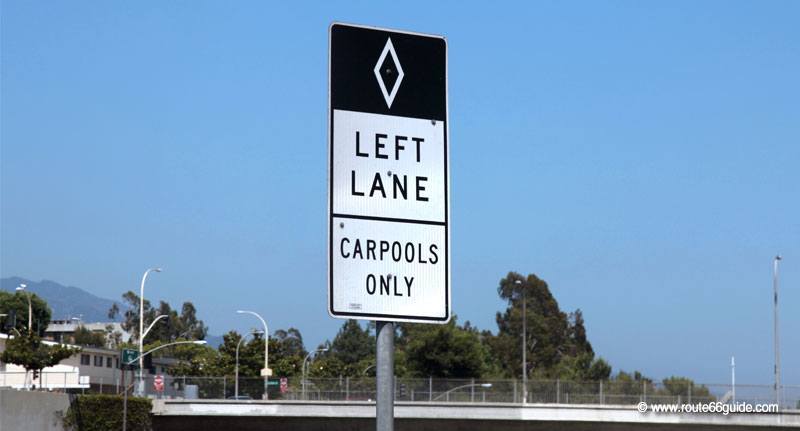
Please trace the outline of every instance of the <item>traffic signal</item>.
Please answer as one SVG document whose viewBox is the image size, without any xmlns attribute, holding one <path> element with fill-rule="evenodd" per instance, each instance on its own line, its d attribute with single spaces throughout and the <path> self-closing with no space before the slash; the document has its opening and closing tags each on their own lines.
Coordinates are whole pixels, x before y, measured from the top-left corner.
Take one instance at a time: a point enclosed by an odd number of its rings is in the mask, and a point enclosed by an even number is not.
<svg viewBox="0 0 800 431">
<path fill-rule="evenodd" d="M 37 380 L 39 377 L 40 370 L 33 370 L 33 380 Z"/>
<path fill-rule="evenodd" d="M 16 309 L 12 309 L 8 311 L 8 315 L 5 317 L 4 326 L 4 332 L 7 333 L 16 326 Z"/>
<path fill-rule="evenodd" d="M 405 398 L 406 396 L 407 389 L 406 384 L 402 383 L 399 386 L 399 398 Z"/>
</svg>

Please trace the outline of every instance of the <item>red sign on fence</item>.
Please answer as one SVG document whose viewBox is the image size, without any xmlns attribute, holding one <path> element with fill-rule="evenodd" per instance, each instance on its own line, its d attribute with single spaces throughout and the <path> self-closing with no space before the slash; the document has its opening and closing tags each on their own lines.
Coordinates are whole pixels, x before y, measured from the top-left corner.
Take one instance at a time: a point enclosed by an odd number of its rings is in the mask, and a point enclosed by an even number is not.
<svg viewBox="0 0 800 431">
<path fill-rule="evenodd" d="M 156 375 L 154 379 L 154 390 L 158 392 L 163 392 L 164 390 L 164 380 L 162 375 Z"/>
<path fill-rule="evenodd" d="M 281 377 L 280 380 L 280 392 L 282 393 L 286 393 L 288 390 L 288 379 L 285 377 Z"/>
</svg>

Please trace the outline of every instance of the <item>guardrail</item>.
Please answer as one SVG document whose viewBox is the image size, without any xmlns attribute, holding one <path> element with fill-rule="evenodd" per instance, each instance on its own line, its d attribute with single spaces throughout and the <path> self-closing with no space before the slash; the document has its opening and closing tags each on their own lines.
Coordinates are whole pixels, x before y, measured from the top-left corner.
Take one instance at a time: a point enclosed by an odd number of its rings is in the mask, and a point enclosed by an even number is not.
<svg viewBox="0 0 800 431">
<path fill-rule="evenodd" d="M 716 401 L 758 403 L 775 403 L 775 393 L 772 385 L 736 385 L 735 390 L 727 384 L 696 384 L 677 387 L 651 382 L 638 382 L 602 381 L 580 382 L 557 380 L 528 380 L 526 403 L 618 405 L 635 405 L 642 401 L 650 403 L 692 403 Z M 395 378 L 395 397 L 396 401 L 434 402 L 523 403 L 522 381 L 511 379 L 449 379 L 427 378 Z M 282 386 L 279 378 L 269 379 L 269 400 L 349 401 L 373 401 L 375 397 L 375 379 L 366 377 L 308 378 L 303 392 L 302 377 L 287 377 Z M 162 398 L 231 399 L 237 396 L 235 378 L 231 376 L 211 377 L 178 377 L 164 376 L 163 391 L 155 391 L 152 376 L 145 379 L 146 396 Z M 261 378 L 240 376 L 238 384 L 238 399 L 263 400 L 265 381 Z M 800 386 L 784 385 L 782 389 L 782 409 L 800 409 Z"/>
</svg>

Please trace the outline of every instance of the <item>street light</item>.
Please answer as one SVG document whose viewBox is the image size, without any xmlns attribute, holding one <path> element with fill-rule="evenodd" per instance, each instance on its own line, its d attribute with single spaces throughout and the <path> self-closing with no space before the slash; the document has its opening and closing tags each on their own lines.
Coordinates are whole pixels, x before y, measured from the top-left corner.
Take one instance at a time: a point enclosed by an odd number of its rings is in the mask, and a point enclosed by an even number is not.
<svg viewBox="0 0 800 431">
<path fill-rule="evenodd" d="M 265 340 L 265 346 L 264 367 L 261 371 L 261 375 L 265 378 L 264 385 L 264 399 L 268 401 L 268 380 L 272 373 L 268 366 L 268 355 L 269 333 L 267 324 L 263 318 L 257 313 L 253 311 L 241 310 L 237 310 L 237 314 L 250 314 L 256 317 L 261 321 L 264 328 Z"/>
<path fill-rule="evenodd" d="M 779 263 L 782 259 L 781 255 L 776 255 L 773 261 L 773 280 L 774 302 L 774 349 L 775 359 L 774 366 L 775 388 L 776 404 L 780 407 L 781 399 L 780 372 L 780 355 L 779 332 L 778 303 L 778 288 L 779 284 L 778 275 L 778 267 Z"/>
<path fill-rule="evenodd" d="M 173 346 L 178 345 L 187 344 L 202 345 L 206 345 L 208 341 L 202 340 L 194 340 L 192 341 L 179 341 L 166 344 L 158 346 L 142 354 L 142 357 L 146 356 L 164 348 Z M 123 363 L 125 365 L 131 365 L 135 360 Z M 141 359 L 140 357 L 136 359 Z"/>
<path fill-rule="evenodd" d="M 139 312 L 140 316 L 139 335 L 139 368 L 138 372 L 139 376 L 139 387 L 137 391 L 139 393 L 143 393 L 144 388 L 143 387 L 143 342 L 145 334 L 144 329 L 144 287 L 146 279 L 150 272 L 161 272 L 162 268 L 151 268 L 146 270 L 142 278 L 140 289 L 140 308 Z"/>
<path fill-rule="evenodd" d="M 241 344 L 249 335 L 253 335 L 263 333 L 263 331 L 253 331 L 249 333 L 242 336 L 237 344 L 236 352 L 235 357 L 235 390 L 234 399 L 238 400 L 239 376 L 239 352 Z"/>
<path fill-rule="evenodd" d="M 169 316 L 167 315 L 158 315 L 153 321 L 144 332 L 141 338 L 144 339 L 149 333 L 153 327 L 160 319 L 165 318 L 169 318 Z"/>
<path fill-rule="evenodd" d="M 25 290 L 27 286 L 26 284 L 20 284 L 15 290 L 19 292 L 23 292 L 26 294 L 28 301 L 29 306 L 28 309 L 28 328 L 29 334 L 32 330 L 32 308 L 31 293 L 26 291 Z"/>
<path fill-rule="evenodd" d="M 522 383 L 523 381 L 522 400 L 524 405 L 527 401 L 527 363 L 526 358 L 527 348 L 526 319 L 527 321 L 526 304 L 526 289 L 522 287 L 522 312 L 523 316 L 522 347 Z M 513 283 L 518 286 L 522 286 L 524 284 L 518 279 Z"/>
<path fill-rule="evenodd" d="M 302 369 L 303 373 L 303 378 L 302 387 L 303 397 L 304 401 L 307 397 L 306 395 L 307 373 L 307 367 L 306 363 L 311 355 L 321 352 L 325 352 L 329 350 L 328 348 L 322 348 L 308 353 L 303 361 L 303 365 Z"/>
<path fill-rule="evenodd" d="M 376 366 L 376 364 L 371 364 L 373 365 L 370 365 L 363 370 L 362 375 L 366 375 L 368 371 Z"/>
<path fill-rule="evenodd" d="M 447 400 L 449 401 L 449 395 L 450 393 L 460 389 L 472 387 L 476 387 L 491 388 L 493 383 L 474 383 L 472 384 L 468 384 L 457 387 L 449 390 L 441 394 L 431 401 L 435 401 L 445 396 L 448 396 Z"/>
<path fill-rule="evenodd" d="M 142 354 L 141 351 L 139 359 L 141 364 L 142 357 L 148 355 L 164 348 L 176 345 L 187 344 L 204 345 L 208 343 L 204 340 L 196 340 L 194 341 L 183 341 L 175 342 L 159 346 L 149 351 Z M 123 431 L 126 431 L 127 423 L 127 399 L 128 387 L 125 386 L 125 382 L 123 382 L 124 395 L 123 406 Z M 127 362 L 123 362 L 123 368 L 125 365 L 129 366 L 136 360 L 132 360 Z"/>
</svg>

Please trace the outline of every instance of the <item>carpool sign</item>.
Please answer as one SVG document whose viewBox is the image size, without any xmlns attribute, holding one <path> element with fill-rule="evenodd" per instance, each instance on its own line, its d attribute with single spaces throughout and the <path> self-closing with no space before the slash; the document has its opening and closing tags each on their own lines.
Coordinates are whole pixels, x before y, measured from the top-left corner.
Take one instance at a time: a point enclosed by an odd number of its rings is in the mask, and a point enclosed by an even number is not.
<svg viewBox="0 0 800 431">
<path fill-rule="evenodd" d="M 335 23 L 330 27 L 329 48 L 329 312 L 333 317 L 394 321 L 445 323 L 450 318 L 450 282 L 447 71 L 447 44 L 443 37 Z"/>
</svg>

